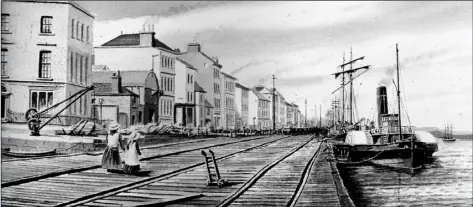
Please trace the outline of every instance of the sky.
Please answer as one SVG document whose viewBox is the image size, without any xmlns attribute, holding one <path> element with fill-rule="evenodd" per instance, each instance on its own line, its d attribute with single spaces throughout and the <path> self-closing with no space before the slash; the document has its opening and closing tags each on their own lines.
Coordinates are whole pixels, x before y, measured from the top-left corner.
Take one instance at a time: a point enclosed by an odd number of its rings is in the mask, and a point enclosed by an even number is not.
<svg viewBox="0 0 473 207">
<path fill-rule="evenodd" d="M 185 51 L 188 43 L 196 42 L 201 44 L 204 52 L 210 56 L 217 56 L 223 66 L 222 70 L 235 76 L 242 85 L 249 87 L 257 85 L 272 86 L 271 74 L 276 76 L 276 87 L 288 101 L 298 104 L 301 112 L 305 113 L 304 99 L 308 101 L 307 112 L 308 117 L 319 116 L 320 108 L 323 114 L 330 108 L 333 98 L 342 99 L 339 92 L 332 93 L 341 85 L 341 79 L 330 75 L 341 70 L 338 66 L 350 59 L 350 49 L 354 59 L 364 55 L 364 59 L 353 64 L 353 68 L 371 64 L 370 69 L 358 76 L 362 71 L 354 74 L 355 79 L 353 83 L 356 113 L 355 117 L 376 120 L 376 88 L 381 85 L 387 86 L 390 113 L 398 106 L 393 82 L 396 78 L 396 44 L 398 44 L 403 119 L 418 127 L 436 127 L 443 129 L 446 124 L 453 124 L 456 131 L 472 131 L 472 2 L 423 1 L 399 2 L 366 1 L 358 2 L 312 2 L 308 1 L 298 2 L 250 2 L 246 1 L 234 2 L 204 2 L 110 1 L 82 1 L 78 3 L 96 15 L 94 26 L 94 45 L 99 46 L 123 33 L 137 33 L 146 25 L 153 24 L 157 38 L 171 47 Z"/>
</svg>

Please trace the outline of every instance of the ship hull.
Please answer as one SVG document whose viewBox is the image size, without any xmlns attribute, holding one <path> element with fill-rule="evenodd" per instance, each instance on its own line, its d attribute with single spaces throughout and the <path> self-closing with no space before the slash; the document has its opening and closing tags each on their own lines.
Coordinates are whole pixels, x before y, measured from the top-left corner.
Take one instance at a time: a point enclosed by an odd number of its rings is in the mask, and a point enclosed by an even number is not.
<svg viewBox="0 0 473 207">
<path fill-rule="evenodd" d="M 412 155 L 410 154 L 412 153 L 408 143 L 402 143 L 396 146 L 380 145 L 348 145 L 344 144 L 334 145 L 334 149 L 335 157 L 339 160 L 347 162 L 344 163 L 359 163 L 364 161 L 381 160 L 395 160 L 399 159 L 401 160 L 410 159 Z M 413 151 L 415 165 L 416 164 L 420 164 L 424 162 L 426 158 L 432 157 L 433 153 L 437 151 L 437 145 L 431 145 L 423 143 L 415 143 L 414 153 Z"/>
</svg>

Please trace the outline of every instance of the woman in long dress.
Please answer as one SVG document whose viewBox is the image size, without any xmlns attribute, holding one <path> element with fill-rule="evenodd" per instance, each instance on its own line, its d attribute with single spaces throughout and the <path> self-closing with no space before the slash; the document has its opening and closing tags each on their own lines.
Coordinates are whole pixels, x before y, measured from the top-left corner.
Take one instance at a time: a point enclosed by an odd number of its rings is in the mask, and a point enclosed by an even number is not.
<svg viewBox="0 0 473 207">
<path fill-rule="evenodd" d="M 116 171 L 118 171 L 122 169 L 122 165 L 120 157 L 120 155 L 118 147 L 120 147 L 123 151 L 125 150 L 123 146 L 122 145 L 122 137 L 118 130 L 120 126 L 119 125 L 115 120 L 114 122 L 110 123 L 109 128 L 109 134 L 108 134 L 106 139 L 107 145 L 104 152 L 102 159 L 102 168 L 108 169 L 107 170 L 107 172 Z"/>
<path fill-rule="evenodd" d="M 132 174 L 137 172 L 141 170 L 140 169 L 139 157 L 141 154 L 140 148 L 139 147 L 138 140 L 140 137 L 140 135 L 135 129 L 130 136 L 127 147 L 127 151 L 126 155 L 125 162 L 123 169 L 126 174 Z"/>
</svg>

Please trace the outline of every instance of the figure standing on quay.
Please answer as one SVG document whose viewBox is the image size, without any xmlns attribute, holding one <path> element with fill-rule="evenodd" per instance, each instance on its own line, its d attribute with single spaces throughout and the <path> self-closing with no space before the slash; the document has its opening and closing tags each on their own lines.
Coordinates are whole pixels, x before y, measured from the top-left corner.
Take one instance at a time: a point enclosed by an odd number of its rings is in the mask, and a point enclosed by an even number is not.
<svg viewBox="0 0 473 207">
<path fill-rule="evenodd" d="M 122 136 L 118 131 L 120 127 L 120 126 L 116 121 L 109 123 L 109 134 L 108 134 L 106 139 L 107 145 L 104 152 L 102 160 L 102 168 L 108 169 L 107 170 L 107 172 L 115 171 L 119 171 L 122 170 L 122 164 L 118 147 L 120 147 L 123 151 L 125 150 L 123 146 L 122 145 Z"/>
</svg>

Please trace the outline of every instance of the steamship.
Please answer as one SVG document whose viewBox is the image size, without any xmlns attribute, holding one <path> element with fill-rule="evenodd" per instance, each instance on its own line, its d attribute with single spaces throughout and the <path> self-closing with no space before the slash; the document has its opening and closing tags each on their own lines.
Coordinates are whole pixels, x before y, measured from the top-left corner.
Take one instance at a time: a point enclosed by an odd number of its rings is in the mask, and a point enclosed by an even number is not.
<svg viewBox="0 0 473 207">
<path fill-rule="evenodd" d="M 353 163 L 357 164 L 369 161 L 376 163 L 385 161 L 389 162 L 395 159 L 401 162 L 409 161 L 409 165 L 413 167 L 422 163 L 427 158 L 432 156 L 438 149 L 437 141 L 433 135 L 428 132 L 420 131 L 416 131 L 414 126 L 402 126 L 399 113 L 389 113 L 386 86 L 377 87 L 377 100 L 378 126 L 361 126 L 360 122 L 345 127 L 334 140 L 333 145 L 333 150 L 336 158 L 343 163 Z M 355 71 L 352 69 L 334 74 L 338 75 L 346 73 L 350 73 L 350 83 L 354 82 L 351 74 Z M 397 86 L 398 104 L 400 103 L 399 88 Z M 397 84 L 399 87 L 399 75 Z M 396 53 L 398 52 L 396 44 Z M 349 62 L 351 65 L 354 61 Z M 350 114 L 351 112 L 352 107 L 350 107 Z M 342 82 L 342 86 L 346 85 Z"/>
</svg>

